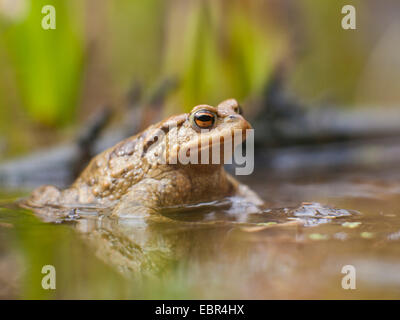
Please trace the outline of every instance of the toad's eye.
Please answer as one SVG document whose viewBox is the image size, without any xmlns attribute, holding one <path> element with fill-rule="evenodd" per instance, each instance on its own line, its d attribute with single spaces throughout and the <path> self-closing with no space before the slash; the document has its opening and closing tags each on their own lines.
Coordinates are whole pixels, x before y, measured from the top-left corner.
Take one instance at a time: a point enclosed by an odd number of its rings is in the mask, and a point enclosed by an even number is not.
<svg viewBox="0 0 400 320">
<path fill-rule="evenodd" d="M 216 115 L 211 112 L 207 110 L 200 110 L 193 115 L 193 119 L 197 127 L 199 127 L 201 129 L 208 129 L 214 126 Z"/>
<path fill-rule="evenodd" d="M 237 106 L 234 108 L 234 112 L 238 113 L 240 115 L 244 114 L 243 113 L 241 106 L 237 105 L 239 106 Z"/>
</svg>

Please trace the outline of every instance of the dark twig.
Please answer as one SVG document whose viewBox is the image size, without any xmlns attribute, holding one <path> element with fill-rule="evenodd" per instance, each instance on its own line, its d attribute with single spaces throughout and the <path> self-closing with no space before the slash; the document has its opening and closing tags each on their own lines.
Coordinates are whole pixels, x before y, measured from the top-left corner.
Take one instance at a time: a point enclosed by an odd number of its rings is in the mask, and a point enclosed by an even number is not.
<svg viewBox="0 0 400 320">
<path fill-rule="evenodd" d="M 74 178 L 77 177 L 93 156 L 94 154 L 94 146 L 104 128 L 109 121 L 113 113 L 110 107 L 106 106 L 97 111 L 89 121 L 85 125 L 82 131 L 79 135 L 77 142 L 78 148 L 78 156 L 72 169 Z"/>
</svg>

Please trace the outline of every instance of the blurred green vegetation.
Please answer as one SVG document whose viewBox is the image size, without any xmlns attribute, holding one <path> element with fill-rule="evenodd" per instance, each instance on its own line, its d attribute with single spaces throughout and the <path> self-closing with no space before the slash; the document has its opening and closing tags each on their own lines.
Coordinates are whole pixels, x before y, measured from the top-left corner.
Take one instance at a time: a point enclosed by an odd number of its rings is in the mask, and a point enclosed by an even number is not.
<svg viewBox="0 0 400 320">
<path fill-rule="evenodd" d="M 302 0 L 301 10 L 305 33 L 302 46 L 304 51 L 296 66 L 294 74 L 291 80 L 299 95 L 310 100 L 326 95 L 340 103 L 352 104 L 362 72 L 368 57 L 368 49 L 365 31 L 360 24 L 363 13 L 363 3 L 357 0 L 349 1 L 345 0 L 331 1 L 324 1 Z M 351 3 L 357 8 L 358 24 L 358 30 L 345 30 L 341 28 L 341 19 L 344 15 L 340 14 L 342 7 Z"/>
<path fill-rule="evenodd" d="M 124 95 L 130 88 L 132 81 L 141 82 L 147 86 L 160 77 L 160 72 L 163 56 L 163 37 L 164 33 L 163 26 L 165 22 L 165 12 L 168 1 L 158 0 L 149 0 L 145 1 L 135 0 L 121 0 L 108 2 L 100 1 L 98 6 L 104 6 L 102 15 L 99 17 L 100 23 L 106 22 L 105 33 L 107 39 L 96 33 L 94 38 L 101 43 L 99 50 L 106 50 L 106 57 L 112 90 L 115 96 Z"/>
<path fill-rule="evenodd" d="M 53 144 L 72 132 L 88 115 L 101 105 L 109 104 L 123 112 L 121 104 L 133 82 L 140 83 L 146 90 L 167 76 L 177 76 L 181 85 L 167 100 L 163 113 L 187 111 L 199 103 L 216 104 L 223 99 L 231 97 L 244 101 L 261 93 L 276 66 L 283 62 L 289 65 L 289 79 L 292 89 L 303 99 L 309 102 L 328 96 L 339 104 L 352 106 L 360 98 L 357 93 L 367 65 L 370 51 L 380 34 L 376 32 L 371 36 L 371 30 L 386 21 L 377 20 L 370 11 L 374 1 L 344 0 L 315 1 L 311 0 L 292 1 L 258 0 L 168 0 L 119 0 L 115 1 L 95 0 L 0 0 L 0 157 L 24 152 L 46 144 Z M 341 6 L 352 3 L 357 9 L 358 30 L 342 30 L 341 25 Z M 56 9 L 57 30 L 43 30 L 41 7 L 52 3 Z M 389 0 L 383 8 L 389 10 L 396 3 Z M 376 70 L 369 70 L 370 78 Z"/>
<path fill-rule="evenodd" d="M 69 2 L 62 0 L 36 0 L 31 2 L 25 1 L 27 8 L 26 16 L 16 21 L 7 21 L 3 22 L 0 38 L 0 45 L 5 51 L 6 57 L 14 76 L 20 104 L 32 120 L 49 126 L 56 126 L 71 122 L 77 109 L 83 70 L 83 40 L 82 17 L 83 7 L 77 2 Z M 50 4 L 56 8 L 57 26 L 55 30 L 46 30 L 42 29 L 41 21 L 46 14 L 42 14 L 42 7 Z"/>
<path fill-rule="evenodd" d="M 234 97 L 241 100 L 261 92 L 271 71 L 284 53 L 287 45 L 287 38 L 283 31 L 275 27 L 258 15 L 257 9 L 261 3 L 257 0 L 253 4 L 236 1 L 215 3 L 207 2 L 197 2 L 184 20 L 174 28 L 171 36 L 173 43 L 181 43 L 181 46 L 169 45 L 165 68 L 170 73 L 180 74 L 182 83 L 178 98 L 179 104 L 183 105 L 185 111 L 189 111 L 195 105 L 200 103 L 215 104 L 229 97 Z M 178 30 L 184 30 L 183 36 Z"/>
</svg>

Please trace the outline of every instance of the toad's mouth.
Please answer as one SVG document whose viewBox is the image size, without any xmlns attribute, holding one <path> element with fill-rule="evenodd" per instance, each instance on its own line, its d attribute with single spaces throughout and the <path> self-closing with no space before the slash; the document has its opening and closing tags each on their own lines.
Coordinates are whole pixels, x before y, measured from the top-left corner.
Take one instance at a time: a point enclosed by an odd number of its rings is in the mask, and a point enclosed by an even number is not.
<svg viewBox="0 0 400 320">
<path fill-rule="evenodd" d="M 231 158 L 236 147 L 241 144 L 246 140 L 249 127 L 245 129 L 240 128 L 215 130 L 200 134 L 194 139 L 181 145 L 177 145 L 171 148 L 167 157 L 169 163 L 180 163 L 187 164 L 188 162 L 202 164 L 224 164 L 224 161 Z"/>
</svg>

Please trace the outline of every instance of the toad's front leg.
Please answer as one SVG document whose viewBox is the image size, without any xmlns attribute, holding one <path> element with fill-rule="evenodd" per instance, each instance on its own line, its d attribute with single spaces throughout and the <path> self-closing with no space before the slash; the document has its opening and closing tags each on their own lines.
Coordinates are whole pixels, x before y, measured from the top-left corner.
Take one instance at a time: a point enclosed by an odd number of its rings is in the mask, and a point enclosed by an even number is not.
<svg viewBox="0 0 400 320">
<path fill-rule="evenodd" d="M 252 190 L 246 185 L 243 184 L 238 181 L 232 176 L 228 174 L 227 175 L 227 179 L 232 186 L 232 188 L 234 191 L 234 195 L 238 196 L 255 205 L 256 206 L 260 206 L 264 205 L 264 201 Z"/>
<path fill-rule="evenodd" d="M 151 221 L 157 221 L 166 222 L 172 220 L 163 216 L 159 213 L 160 209 L 167 206 L 179 205 L 187 196 L 187 190 L 186 186 L 182 187 L 182 181 L 177 181 L 176 177 L 172 179 L 167 176 L 165 178 L 159 179 L 148 178 L 131 187 L 131 189 L 122 197 L 114 208 L 112 213 L 112 217 L 132 219 L 131 218 L 139 219 L 141 218 Z"/>
<path fill-rule="evenodd" d="M 160 201 L 159 186 L 158 187 L 159 181 L 151 179 L 146 179 L 135 185 L 120 199 L 118 203 L 114 208 L 112 214 L 113 217 L 126 218 L 147 218 L 153 214 L 157 214 L 157 210 L 161 205 Z"/>
</svg>

